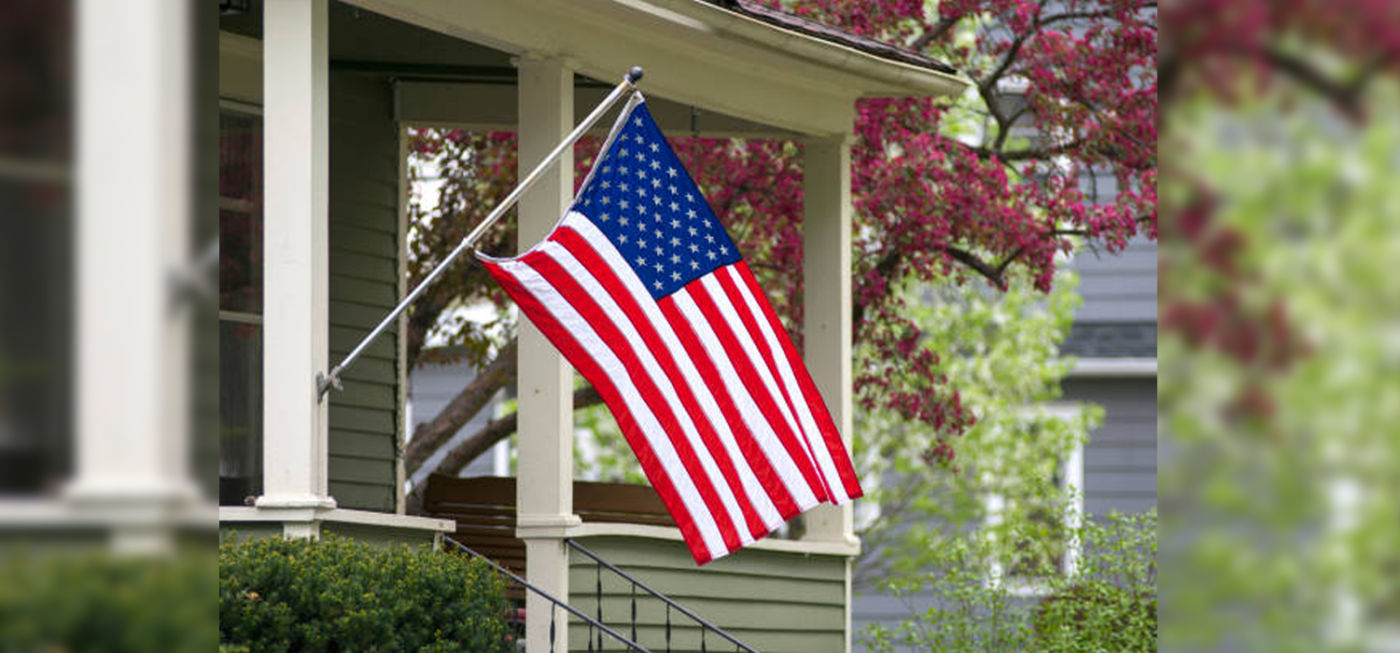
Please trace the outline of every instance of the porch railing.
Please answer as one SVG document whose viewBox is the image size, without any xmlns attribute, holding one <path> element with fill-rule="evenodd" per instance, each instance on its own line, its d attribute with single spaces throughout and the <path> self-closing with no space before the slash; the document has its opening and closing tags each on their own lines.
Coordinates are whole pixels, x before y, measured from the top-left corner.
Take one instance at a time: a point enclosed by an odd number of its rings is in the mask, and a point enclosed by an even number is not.
<svg viewBox="0 0 1400 653">
<path fill-rule="evenodd" d="M 455 478 L 433 475 L 425 493 L 425 509 L 436 517 L 452 519 L 458 523 L 457 532 L 447 538 L 457 550 L 481 558 L 516 584 L 507 588 L 507 596 L 518 601 L 528 591 L 536 593 L 578 618 L 588 628 L 587 651 L 602 651 L 608 638 L 633 650 L 646 651 L 638 637 L 638 600 L 655 600 L 664 606 L 664 622 L 645 624 L 650 628 L 662 628 L 661 633 L 652 632 L 648 639 L 663 635 L 664 641 L 647 641 L 655 651 L 672 651 L 673 629 L 685 632 L 693 651 L 695 630 L 699 631 L 699 650 L 708 653 L 711 642 L 724 651 L 759 653 L 753 647 L 574 540 L 564 540 L 569 547 L 595 565 L 593 616 L 565 604 L 564 600 L 552 597 L 524 582 L 524 543 L 514 536 L 516 517 L 515 478 Z M 674 525 L 664 506 L 649 487 L 617 484 L 576 482 L 574 486 L 574 510 L 585 523 L 620 523 L 665 526 Z M 630 607 L 629 615 L 604 615 L 603 572 L 624 580 Z M 586 589 L 576 586 L 573 593 L 576 598 L 587 597 Z M 551 614 L 551 644 L 554 630 Z"/>
<path fill-rule="evenodd" d="M 707 633 L 711 633 L 735 646 L 735 652 L 759 653 L 758 651 L 712 623 L 609 562 L 572 539 L 565 539 L 567 545 L 595 562 L 597 572 L 595 586 L 596 621 L 601 623 L 604 618 L 603 609 L 602 570 L 606 569 L 630 583 L 630 609 L 631 639 L 637 639 L 637 590 L 639 589 L 664 603 L 666 607 L 665 630 L 665 650 L 669 653 L 671 649 L 672 626 L 671 615 L 673 610 L 695 622 L 700 628 L 700 651 L 707 653 Z M 598 652 L 603 650 L 603 630 L 596 633 Z M 593 651 L 593 631 L 590 623 L 589 651 Z"/>
<path fill-rule="evenodd" d="M 590 630 L 589 650 L 593 651 L 593 632 L 597 632 L 598 650 L 601 652 L 604 634 L 627 647 L 626 651 L 638 651 L 642 653 L 652 653 L 635 642 L 635 624 L 633 629 L 632 638 L 627 637 L 597 620 L 569 605 L 564 601 L 534 586 L 518 575 L 450 537 L 444 539 L 457 550 L 471 557 L 482 560 L 497 572 L 513 581 L 528 591 L 535 593 L 548 601 L 556 607 L 561 608 L 587 624 Z M 556 626 L 557 610 L 551 610 L 549 634 L 550 652 L 554 653 L 556 644 Z"/>
</svg>

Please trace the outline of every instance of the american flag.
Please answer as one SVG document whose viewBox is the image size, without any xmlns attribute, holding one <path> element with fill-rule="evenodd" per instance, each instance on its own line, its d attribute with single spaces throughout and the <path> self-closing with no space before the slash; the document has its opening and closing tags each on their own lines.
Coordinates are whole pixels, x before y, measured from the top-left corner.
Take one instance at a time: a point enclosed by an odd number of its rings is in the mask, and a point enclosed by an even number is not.
<svg viewBox="0 0 1400 653">
<path fill-rule="evenodd" d="M 571 207 L 546 239 L 514 259 L 477 255 L 522 311 L 598 391 L 679 528 L 698 565 L 719 558 L 769 534 L 788 519 L 824 501 L 839 505 L 863 494 L 843 442 L 802 361 L 740 253 L 642 103 L 633 102 Z"/>
</svg>

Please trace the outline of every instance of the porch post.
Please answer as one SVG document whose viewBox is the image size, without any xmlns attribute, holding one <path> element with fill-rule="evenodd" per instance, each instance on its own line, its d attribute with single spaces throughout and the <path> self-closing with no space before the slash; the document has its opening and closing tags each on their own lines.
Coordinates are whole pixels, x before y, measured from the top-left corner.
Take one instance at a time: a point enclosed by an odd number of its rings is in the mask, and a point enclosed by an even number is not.
<svg viewBox="0 0 1400 653">
<path fill-rule="evenodd" d="M 517 529 L 526 546 L 526 577 L 532 584 L 564 600 L 568 595 L 567 551 L 561 538 L 563 528 L 580 523 L 572 508 L 572 369 L 554 347 L 526 319 L 519 320 L 518 413 Z M 563 60 L 526 57 L 518 60 L 518 166 L 522 176 L 540 162 L 573 128 L 573 71 Z M 520 201 L 518 247 L 523 252 L 545 237 L 572 200 L 573 156 L 568 150 Z M 530 592 L 526 601 L 526 646 L 529 651 L 551 651 L 549 634 L 553 605 Z M 567 650 L 568 634 L 566 614 L 561 611 L 556 615 L 555 650 Z"/>
<path fill-rule="evenodd" d="M 307 512 L 335 507 L 327 486 L 327 402 L 318 401 L 315 376 L 328 367 L 328 0 L 279 0 L 265 4 L 263 56 L 265 153 L 264 302 L 264 492 L 255 502 L 259 509 Z M 315 522 L 304 518 L 287 526 L 289 536 L 318 536 Z"/>
<path fill-rule="evenodd" d="M 804 142 L 804 359 L 848 448 L 852 442 L 852 350 L 851 217 L 850 134 L 843 134 L 832 138 L 810 139 Z M 805 514 L 805 540 L 859 543 L 853 532 L 852 504 L 840 506 L 822 505 Z M 846 649 L 850 650 L 850 564 L 848 560 L 846 576 Z"/>
<path fill-rule="evenodd" d="M 188 410 L 191 311 L 171 287 L 176 274 L 187 268 L 191 250 L 191 126 L 193 113 L 189 61 L 192 57 L 189 7 L 150 0 L 121 3 L 87 0 L 77 4 L 77 105 L 75 349 L 75 472 L 65 496 L 77 509 L 88 509 L 114 523 L 113 545 L 120 549 L 160 550 L 172 546 L 171 509 L 198 497 L 187 464 L 190 424 Z"/>
</svg>

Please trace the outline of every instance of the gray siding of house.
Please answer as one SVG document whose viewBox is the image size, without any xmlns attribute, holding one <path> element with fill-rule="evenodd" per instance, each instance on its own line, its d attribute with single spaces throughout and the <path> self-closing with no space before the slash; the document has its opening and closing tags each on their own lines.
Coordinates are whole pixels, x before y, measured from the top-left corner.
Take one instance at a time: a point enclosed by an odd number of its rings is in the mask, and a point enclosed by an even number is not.
<svg viewBox="0 0 1400 653">
<path fill-rule="evenodd" d="M 1133 239 L 1125 250 L 1117 254 L 1095 253 L 1087 250 L 1079 251 L 1068 266 L 1079 273 L 1080 283 L 1078 290 L 1084 301 L 1076 314 L 1076 322 L 1157 322 L 1157 248 L 1155 242 L 1140 237 Z"/>
<path fill-rule="evenodd" d="M 330 296 L 329 335 L 331 360 L 340 360 L 398 300 L 399 189 L 398 134 L 393 118 L 390 86 L 382 77 L 333 72 L 330 84 Z M 396 445 L 402 416 L 397 365 L 398 335 L 396 327 L 380 337 L 344 375 L 344 392 L 332 392 L 329 410 L 329 490 L 341 507 L 391 512 L 396 509 Z"/>
<path fill-rule="evenodd" d="M 1090 441 L 1084 451 L 1084 493 L 1086 514 L 1104 515 L 1111 511 L 1140 512 L 1156 506 L 1158 436 L 1156 378 L 1137 379 L 1095 379 L 1073 378 L 1063 382 L 1064 399 L 1068 401 L 1094 403 L 1104 407 L 1104 423 L 1090 435 Z"/>
</svg>

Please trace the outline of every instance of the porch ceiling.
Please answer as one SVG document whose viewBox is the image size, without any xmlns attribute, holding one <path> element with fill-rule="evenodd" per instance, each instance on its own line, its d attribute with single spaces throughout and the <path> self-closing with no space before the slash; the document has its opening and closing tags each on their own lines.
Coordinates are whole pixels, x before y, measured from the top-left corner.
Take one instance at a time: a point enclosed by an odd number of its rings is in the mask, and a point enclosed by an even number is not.
<svg viewBox="0 0 1400 653">
<path fill-rule="evenodd" d="M 783 131 L 814 135 L 840 134 L 851 129 L 853 102 L 857 97 L 935 95 L 960 92 L 964 82 L 949 73 L 878 57 L 873 54 L 766 23 L 698 0 L 539 0 L 532 2 L 500 2 L 493 0 L 346 0 L 349 4 L 467 42 L 487 46 L 451 55 L 454 65 L 474 66 L 493 57 L 478 58 L 476 50 L 495 51 L 495 64 L 503 56 L 567 57 L 579 73 L 610 83 L 633 65 L 643 65 L 648 73 L 642 85 L 649 97 L 660 98 L 740 119 L 729 131 L 743 133 L 761 130 L 740 128 L 745 123 L 773 126 Z M 401 44 L 353 39 L 351 47 L 380 49 L 375 59 L 395 60 L 385 55 Z M 337 40 L 332 24 L 333 58 Z"/>
</svg>

